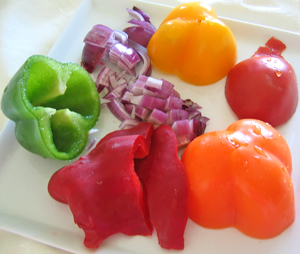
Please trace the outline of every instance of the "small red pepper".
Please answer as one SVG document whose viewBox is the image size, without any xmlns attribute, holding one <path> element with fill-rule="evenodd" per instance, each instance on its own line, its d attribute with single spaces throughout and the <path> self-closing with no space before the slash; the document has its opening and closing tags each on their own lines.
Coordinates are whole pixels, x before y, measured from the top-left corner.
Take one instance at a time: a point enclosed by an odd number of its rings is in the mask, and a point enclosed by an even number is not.
<svg viewBox="0 0 300 254">
<path fill-rule="evenodd" d="M 264 47 L 259 47 L 253 56 L 240 62 L 233 67 L 228 74 L 225 86 L 225 94 L 228 104 L 239 119 L 257 119 L 266 122 L 275 127 L 285 123 L 294 115 L 299 101 L 297 76 L 291 64 L 285 60 L 281 54 L 286 49 L 286 45 L 278 39 L 271 37 L 267 42 Z"/>
<path fill-rule="evenodd" d="M 178 157 L 177 142 L 176 137 L 171 127 L 165 125 L 161 125 L 153 132 L 150 151 L 148 156 L 143 159 L 135 160 L 135 169 L 143 184 L 145 203 L 149 208 L 150 220 L 156 229 L 160 245 L 164 248 L 169 249 L 175 249 L 180 250 L 184 248 L 184 233 L 188 217 L 188 209 L 187 205 L 188 195 L 188 183 L 186 173 L 183 164 Z"/>
<path fill-rule="evenodd" d="M 48 190 L 51 197 L 60 202 L 68 204 L 73 214 L 75 223 L 85 231 L 85 238 L 84 243 L 87 248 L 97 248 L 102 242 L 106 238 L 115 233 L 122 233 L 128 235 L 150 235 L 152 232 L 152 226 L 149 220 L 148 212 L 144 204 L 142 187 L 139 179 L 134 170 L 134 158 L 144 158 L 149 152 L 151 136 L 153 132 L 153 125 L 145 122 L 129 130 L 116 131 L 104 137 L 90 153 L 72 164 L 62 168 L 55 173 L 49 181 Z"/>
</svg>

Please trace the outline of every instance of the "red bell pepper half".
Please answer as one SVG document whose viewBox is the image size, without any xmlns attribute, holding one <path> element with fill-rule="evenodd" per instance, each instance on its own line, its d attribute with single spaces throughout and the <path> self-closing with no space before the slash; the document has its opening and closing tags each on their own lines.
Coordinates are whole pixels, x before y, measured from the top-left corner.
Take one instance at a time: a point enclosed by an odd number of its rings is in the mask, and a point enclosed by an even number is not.
<svg viewBox="0 0 300 254">
<path fill-rule="evenodd" d="M 75 223 L 85 231 L 85 238 L 84 243 L 86 247 L 93 248 L 97 248 L 103 240 L 115 233 L 122 233 L 128 235 L 150 235 L 152 232 L 152 226 L 149 220 L 149 216 L 143 200 L 143 192 L 140 180 L 136 174 L 134 168 L 134 158 L 142 158 L 148 155 L 150 146 L 151 136 L 153 132 L 153 125 L 145 122 L 129 130 L 116 131 L 103 138 L 90 153 L 72 164 L 62 168 L 55 173 L 49 181 L 48 190 L 51 197 L 60 202 L 68 204 L 73 214 Z"/>
<path fill-rule="evenodd" d="M 155 129 L 152 138 L 150 151 L 148 156 L 143 159 L 135 159 L 135 169 L 142 182 L 145 202 L 148 207 L 150 216 L 150 220 L 157 231 L 159 242 L 162 248 L 171 249 L 176 249 L 180 250 L 184 248 L 184 240 L 183 236 L 188 218 L 188 210 L 187 206 L 188 192 L 188 182 L 184 166 L 178 157 L 177 144 L 176 137 L 171 127 L 166 125 L 162 125 Z"/>
</svg>

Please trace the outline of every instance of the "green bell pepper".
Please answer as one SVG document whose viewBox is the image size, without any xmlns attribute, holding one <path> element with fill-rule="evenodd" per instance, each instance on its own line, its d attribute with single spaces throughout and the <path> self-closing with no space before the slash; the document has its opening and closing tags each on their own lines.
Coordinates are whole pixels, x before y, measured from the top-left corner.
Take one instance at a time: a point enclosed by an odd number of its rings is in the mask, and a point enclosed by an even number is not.
<svg viewBox="0 0 300 254">
<path fill-rule="evenodd" d="M 15 135 L 17 140 L 24 148 L 33 153 L 49 158 L 64 160 L 70 160 L 78 156 L 84 149 L 87 143 L 89 130 L 93 128 L 97 122 L 99 117 L 101 108 L 99 96 L 94 82 L 86 70 L 76 63 L 61 63 L 49 57 L 40 55 L 30 56 L 12 78 L 3 93 L 1 104 L 1 108 L 3 112 L 7 117 L 15 122 Z"/>
</svg>

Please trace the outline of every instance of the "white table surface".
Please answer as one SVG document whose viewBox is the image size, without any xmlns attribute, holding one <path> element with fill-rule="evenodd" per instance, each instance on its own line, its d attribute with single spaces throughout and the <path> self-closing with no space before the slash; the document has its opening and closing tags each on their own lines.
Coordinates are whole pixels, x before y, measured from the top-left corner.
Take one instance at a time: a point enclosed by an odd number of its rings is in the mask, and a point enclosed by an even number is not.
<svg viewBox="0 0 300 254">
<path fill-rule="evenodd" d="M 47 55 L 53 45 L 80 4 L 81 0 L 0 0 L 0 99 L 6 85 L 14 74 L 29 56 L 36 54 L 42 54 Z M 231 18 L 269 26 L 300 33 L 300 0 L 207 0 L 206 2 L 212 5 L 218 15 Z M 62 254 L 66 252 L 54 248 L 8 232 L 0 230 L 0 254 L 30 254 L 34 253 L 53 254 Z M 180 0 L 162 0 L 158 3 L 164 3 L 175 6 L 186 1 Z M 0 131 L 8 120 L 0 111 Z M 100 1 L 110 1 L 108 0 L 97 0 Z"/>
</svg>

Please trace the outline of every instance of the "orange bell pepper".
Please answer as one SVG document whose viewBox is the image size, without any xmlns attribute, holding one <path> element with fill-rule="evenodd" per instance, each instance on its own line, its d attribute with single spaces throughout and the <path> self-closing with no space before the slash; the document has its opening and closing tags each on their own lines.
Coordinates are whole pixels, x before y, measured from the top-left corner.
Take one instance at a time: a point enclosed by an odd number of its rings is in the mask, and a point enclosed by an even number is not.
<svg viewBox="0 0 300 254">
<path fill-rule="evenodd" d="M 268 124 L 258 120 L 244 119 L 236 122 L 229 126 L 226 130 L 209 132 L 198 137 L 189 144 L 183 153 L 182 160 L 187 172 L 189 184 L 189 215 L 192 220 L 203 227 L 212 228 L 218 228 L 235 227 L 246 235 L 260 239 L 265 239 L 277 236 L 292 224 L 295 218 L 294 190 L 291 177 L 292 161 L 288 145 L 280 133 Z"/>
<path fill-rule="evenodd" d="M 172 73 L 177 75 L 186 82 L 196 85 L 205 85 L 214 83 L 227 75 L 236 62 L 237 56 L 236 41 L 231 31 L 226 24 L 219 20 L 214 10 L 207 4 L 199 2 L 190 2 L 175 7 L 165 19 L 149 41 L 147 50 L 153 65 L 162 71 L 168 73 Z"/>
</svg>

